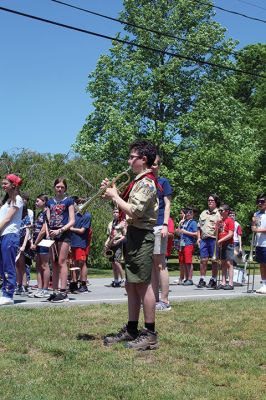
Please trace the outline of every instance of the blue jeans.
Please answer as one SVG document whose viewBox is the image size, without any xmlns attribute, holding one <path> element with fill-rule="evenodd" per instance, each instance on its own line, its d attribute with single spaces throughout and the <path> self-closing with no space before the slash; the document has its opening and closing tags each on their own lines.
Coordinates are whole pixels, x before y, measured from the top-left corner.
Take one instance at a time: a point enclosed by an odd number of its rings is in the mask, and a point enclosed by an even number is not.
<svg viewBox="0 0 266 400">
<path fill-rule="evenodd" d="M 12 299 L 13 297 L 16 286 L 16 271 L 15 260 L 19 246 L 19 235 L 14 233 L 10 233 L 0 237 L 0 273 L 2 277 L 3 281 L 2 291 L 4 297 L 8 297 Z"/>
</svg>

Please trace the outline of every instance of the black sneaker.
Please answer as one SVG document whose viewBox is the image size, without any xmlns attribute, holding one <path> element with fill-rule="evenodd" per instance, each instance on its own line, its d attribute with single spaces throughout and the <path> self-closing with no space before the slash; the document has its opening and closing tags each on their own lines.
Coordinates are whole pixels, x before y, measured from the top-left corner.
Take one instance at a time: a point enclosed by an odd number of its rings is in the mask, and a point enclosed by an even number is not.
<svg viewBox="0 0 266 400">
<path fill-rule="evenodd" d="M 57 303 L 68 302 L 69 300 L 67 293 L 68 292 L 61 292 L 57 293 L 55 297 L 50 301 L 53 303 Z"/>
<path fill-rule="evenodd" d="M 50 301 L 49 302 L 53 300 L 57 295 L 57 293 L 53 292 L 46 300 L 46 301 Z"/>
<path fill-rule="evenodd" d="M 105 336 L 103 341 L 104 345 L 109 346 L 114 344 L 117 343 L 126 341 L 126 342 L 135 340 L 138 337 L 139 333 L 139 332 L 133 335 L 127 331 L 127 325 L 124 325 L 122 329 L 116 334 L 110 335 Z"/>
<path fill-rule="evenodd" d="M 79 292 L 78 283 L 76 282 L 70 282 L 69 287 L 69 291 L 72 293 L 77 293 Z"/>
<path fill-rule="evenodd" d="M 121 282 L 122 281 L 118 282 L 113 281 L 111 285 L 113 288 L 120 288 L 121 286 Z"/>
<path fill-rule="evenodd" d="M 200 278 L 199 282 L 197 286 L 198 288 L 202 288 L 206 287 L 206 283 L 203 278 Z"/>
<path fill-rule="evenodd" d="M 88 291 L 88 289 L 86 285 L 83 285 L 79 287 L 77 291 L 79 293 L 87 293 Z"/>
<path fill-rule="evenodd" d="M 210 288 L 215 289 L 217 285 L 217 282 L 212 278 L 211 278 L 207 286 L 207 288 Z"/>
</svg>

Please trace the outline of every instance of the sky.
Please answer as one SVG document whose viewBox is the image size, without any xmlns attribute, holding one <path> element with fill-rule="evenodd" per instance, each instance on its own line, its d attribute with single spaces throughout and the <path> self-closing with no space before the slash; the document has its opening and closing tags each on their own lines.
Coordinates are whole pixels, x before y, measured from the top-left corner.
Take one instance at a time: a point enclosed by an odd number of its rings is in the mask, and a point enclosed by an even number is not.
<svg viewBox="0 0 266 400">
<path fill-rule="evenodd" d="M 100 55 L 108 52 L 112 41 L 68 30 L 15 15 L 0 10 L 0 155 L 5 151 L 12 154 L 26 149 L 40 153 L 68 153 L 88 115 L 93 110 L 92 100 L 86 90 L 88 74 L 94 70 Z M 0 6 L 111 36 L 124 29 L 121 24 L 84 13 L 55 3 L 50 0 L 0 0 Z M 237 50 L 249 44 L 265 42 L 266 32 L 266 24 L 221 11 L 216 9 L 216 20 L 227 29 L 226 36 L 240 41 Z M 266 0 L 215 0 L 214 5 L 266 20 Z M 64 0 L 68 3 L 116 18 L 123 7 L 123 0 Z"/>
</svg>

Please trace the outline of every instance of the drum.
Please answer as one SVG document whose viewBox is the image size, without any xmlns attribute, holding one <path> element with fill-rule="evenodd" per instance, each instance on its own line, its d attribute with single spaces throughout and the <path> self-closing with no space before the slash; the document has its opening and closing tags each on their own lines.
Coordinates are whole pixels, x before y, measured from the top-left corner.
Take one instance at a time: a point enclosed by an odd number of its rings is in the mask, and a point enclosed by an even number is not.
<svg viewBox="0 0 266 400">
<path fill-rule="evenodd" d="M 244 274 L 244 269 L 236 267 L 234 267 L 234 270 L 233 281 L 235 285 L 239 285 L 239 286 L 243 285 L 245 281 Z"/>
</svg>

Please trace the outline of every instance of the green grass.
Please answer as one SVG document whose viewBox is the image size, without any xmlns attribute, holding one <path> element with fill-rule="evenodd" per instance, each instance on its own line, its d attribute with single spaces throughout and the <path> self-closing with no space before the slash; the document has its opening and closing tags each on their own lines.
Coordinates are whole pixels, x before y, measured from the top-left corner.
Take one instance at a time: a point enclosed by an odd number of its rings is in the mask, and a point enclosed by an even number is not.
<svg viewBox="0 0 266 400">
<path fill-rule="evenodd" d="M 160 347 L 157 351 L 151 351 L 140 353 L 125 349 L 121 343 L 107 349 L 102 343 L 102 335 L 118 330 L 126 320 L 127 310 L 126 305 L 100 305 L 73 307 L 23 308 L 7 307 L 0 310 L 1 325 L 0 330 L 0 373 L 1 400 L 53 400 L 58 398 L 110 400 L 115 399 L 143 399 L 168 400 L 175 399 L 234 400 L 263 399 L 266 395 L 266 355 L 265 319 L 266 297 L 254 296 L 231 300 L 174 303 L 172 312 L 157 314 L 156 326 L 159 333 Z M 88 340 L 78 340 L 83 334 Z"/>
</svg>

